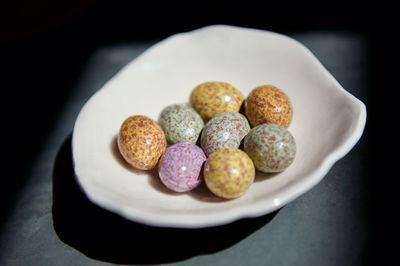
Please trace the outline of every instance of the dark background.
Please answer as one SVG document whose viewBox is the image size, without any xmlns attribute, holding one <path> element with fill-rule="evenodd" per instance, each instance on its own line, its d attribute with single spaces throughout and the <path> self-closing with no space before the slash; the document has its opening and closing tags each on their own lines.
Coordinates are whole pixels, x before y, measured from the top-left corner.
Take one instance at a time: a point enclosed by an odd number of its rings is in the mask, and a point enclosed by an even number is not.
<svg viewBox="0 0 400 266">
<path fill-rule="evenodd" d="M 24 183 L 24 178 L 52 127 L 58 113 L 80 73 L 82 65 L 98 47 L 115 43 L 149 40 L 160 40 L 174 33 L 187 31 L 211 24 L 227 24 L 257 28 L 289 34 L 297 32 L 316 31 L 347 31 L 365 35 L 368 41 L 369 55 L 369 85 L 368 98 L 360 100 L 367 104 L 368 118 L 364 135 L 368 144 L 368 166 L 370 174 L 366 179 L 369 188 L 368 199 L 372 236 L 367 248 L 372 263 L 394 262 L 398 239 L 397 188 L 398 143 L 397 92 L 399 87 L 397 66 L 399 45 L 397 25 L 398 20 L 394 1 L 369 1 L 360 3 L 348 1 L 291 2 L 283 1 L 188 1 L 181 3 L 169 1 L 156 2 L 144 1 L 102 1 L 98 0 L 66 1 L 37 0 L 33 1 L 14 0 L 0 3 L 0 30 L 1 109 L 2 155 L 0 202 L 0 226 L 12 206 L 19 189 Z"/>
</svg>

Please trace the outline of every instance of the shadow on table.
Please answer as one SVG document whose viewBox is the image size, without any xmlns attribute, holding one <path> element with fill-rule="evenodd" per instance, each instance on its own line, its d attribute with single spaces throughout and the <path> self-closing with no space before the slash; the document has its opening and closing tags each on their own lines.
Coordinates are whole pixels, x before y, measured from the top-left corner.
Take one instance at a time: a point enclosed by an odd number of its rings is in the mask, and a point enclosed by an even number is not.
<svg viewBox="0 0 400 266">
<path fill-rule="evenodd" d="M 72 163 L 71 142 L 70 136 L 60 149 L 56 158 L 53 173 L 53 204 L 52 211 L 54 228 L 59 238 L 65 243 L 91 258 L 113 263 L 130 264 L 150 264 L 165 263 L 184 260 L 194 256 L 213 253 L 223 250 L 237 243 L 269 222 L 279 211 L 257 218 L 246 218 L 227 225 L 198 229 L 188 229 L 153 227 L 130 221 L 125 219 L 120 216 L 105 210 L 89 201 L 75 180 Z"/>
</svg>

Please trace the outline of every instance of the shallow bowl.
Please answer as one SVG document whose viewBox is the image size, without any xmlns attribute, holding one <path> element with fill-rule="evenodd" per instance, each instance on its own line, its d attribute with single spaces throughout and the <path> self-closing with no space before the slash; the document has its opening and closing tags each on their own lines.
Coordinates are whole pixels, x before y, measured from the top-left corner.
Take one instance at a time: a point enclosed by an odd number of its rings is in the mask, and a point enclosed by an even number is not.
<svg viewBox="0 0 400 266">
<path fill-rule="evenodd" d="M 130 220 L 154 226 L 197 228 L 224 224 L 246 217 L 257 217 L 278 209 L 305 193 L 322 180 L 334 163 L 349 152 L 362 135 L 366 120 L 366 109 L 364 104 L 344 89 L 307 48 L 295 40 L 283 35 L 266 31 L 222 25 L 216 25 L 174 35 L 154 45 L 127 65 L 90 98 L 81 110 L 74 125 L 72 143 L 74 169 L 78 183 L 91 201 Z M 221 200 L 208 191 L 204 184 L 189 193 L 175 193 L 168 190 L 159 180 L 157 170 L 147 171 L 136 170 L 128 166 L 120 156 L 116 143 L 116 137 L 122 122 L 129 116 L 137 114 L 145 115 L 155 120 L 165 106 L 176 103 L 188 103 L 192 89 L 204 81 L 225 81 L 236 87 L 246 96 L 258 85 L 270 84 L 281 88 L 292 100 L 294 115 L 289 129 L 296 139 L 297 153 L 295 160 L 289 168 L 280 174 L 270 175 L 257 172 L 255 182 L 242 197 L 232 200 Z"/>
</svg>

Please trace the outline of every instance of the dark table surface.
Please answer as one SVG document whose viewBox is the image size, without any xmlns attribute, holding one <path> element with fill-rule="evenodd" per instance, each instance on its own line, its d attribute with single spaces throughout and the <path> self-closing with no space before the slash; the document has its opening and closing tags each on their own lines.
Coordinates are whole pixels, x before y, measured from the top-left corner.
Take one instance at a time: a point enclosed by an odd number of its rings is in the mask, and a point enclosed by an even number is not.
<svg viewBox="0 0 400 266">
<path fill-rule="evenodd" d="M 72 93 L 66 101 L 43 147 L 27 174 L 26 181 L 0 231 L 0 265 L 103 265 L 119 263 L 137 264 L 233 265 L 365 265 L 370 251 L 370 230 L 368 202 L 368 180 L 367 147 L 365 134 L 347 156 L 336 163 L 321 182 L 311 190 L 275 213 L 252 219 L 245 219 L 226 225 L 211 228 L 191 230 L 150 227 L 126 220 L 104 210 L 88 201 L 76 185 L 73 174 L 71 158 L 70 139 L 75 119 L 83 105 L 93 93 L 97 90 L 122 67 L 150 46 L 154 42 L 133 42 L 99 48 L 85 64 Z M 307 46 L 342 85 L 347 90 L 366 103 L 368 96 L 368 47 L 366 37 L 361 34 L 348 32 L 321 32 L 292 33 L 291 36 Z"/>
</svg>

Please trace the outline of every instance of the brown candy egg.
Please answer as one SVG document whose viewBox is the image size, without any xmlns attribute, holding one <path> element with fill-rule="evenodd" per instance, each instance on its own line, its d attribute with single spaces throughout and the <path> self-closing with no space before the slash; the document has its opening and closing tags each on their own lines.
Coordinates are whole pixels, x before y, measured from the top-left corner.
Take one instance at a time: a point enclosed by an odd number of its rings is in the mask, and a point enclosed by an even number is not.
<svg viewBox="0 0 400 266">
<path fill-rule="evenodd" d="M 263 85 L 252 90 L 245 101 L 245 113 L 252 127 L 255 127 L 261 124 L 267 123 L 268 124 L 276 124 L 282 127 L 287 128 L 292 120 L 293 115 L 293 111 L 292 104 L 290 99 L 283 91 L 276 87 L 271 85 Z"/>
<path fill-rule="evenodd" d="M 153 169 L 157 164 L 160 158 L 164 153 L 167 147 L 167 143 L 165 135 L 158 123 L 145 116 L 140 115 L 136 115 L 127 118 L 121 126 L 118 137 L 118 148 L 123 157 L 129 164 L 138 169 L 145 170 Z"/>
</svg>

